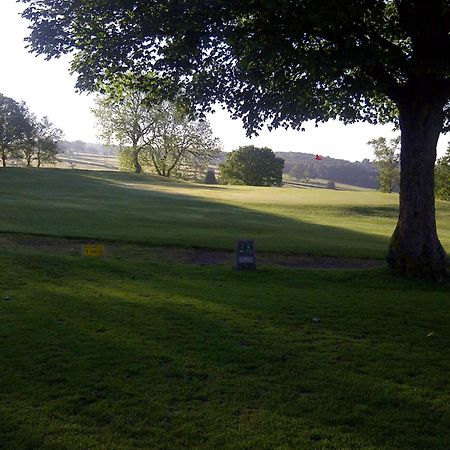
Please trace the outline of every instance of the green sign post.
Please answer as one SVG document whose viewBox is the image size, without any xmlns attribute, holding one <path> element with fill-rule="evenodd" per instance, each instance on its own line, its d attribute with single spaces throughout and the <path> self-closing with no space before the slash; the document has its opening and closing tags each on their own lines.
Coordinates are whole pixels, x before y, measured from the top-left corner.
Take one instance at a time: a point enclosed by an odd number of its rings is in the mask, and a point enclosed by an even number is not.
<svg viewBox="0 0 450 450">
<path fill-rule="evenodd" d="M 254 240 L 238 240 L 236 243 L 235 268 L 238 270 L 256 270 L 256 258 Z"/>
</svg>

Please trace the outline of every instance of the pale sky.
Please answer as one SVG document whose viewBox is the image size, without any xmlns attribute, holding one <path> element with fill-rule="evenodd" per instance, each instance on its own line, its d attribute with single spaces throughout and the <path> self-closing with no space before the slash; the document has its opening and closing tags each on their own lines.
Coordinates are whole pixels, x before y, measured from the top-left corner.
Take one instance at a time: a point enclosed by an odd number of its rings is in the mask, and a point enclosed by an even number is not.
<svg viewBox="0 0 450 450">
<path fill-rule="evenodd" d="M 46 116 L 58 127 L 64 131 L 66 140 L 82 140 L 88 142 L 98 142 L 96 124 L 90 109 L 93 105 L 94 95 L 77 94 L 74 88 L 76 77 L 69 74 L 69 57 L 48 61 L 30 54 L 25 49 L 24 37 L 28 35 L 27 22 L 18 15 L 22 8 L 15 0 L 0 0 L 0 58 L 2 65 L 0 72 L 0 93 L 13 98 L 18 101 L 25 101 L 31 110 L 39 117 Z M 389 125 L 377 126 L 361 123 L 346 126 L 339 122 L 331 121 L 316 128 L 312 122 L 304 124 L 306 131 L 302 132 L 280 129 L 273 131 L 263 130 L 257 138 L 247 139 L 241 121 L 231 120 L 225 111 L 219 110 L 209 118 L 214 134 L 221 139 L 225 151 L 230 151 L 242 145 L 266 146 L 276 151 L 299 151 L 355 161 L 373 157 L 372 148 L 366 144 L 370 139 L 382 136 L 392 139 L 396 134 Z M 444 155 L 450 135 L 440 137 L 438 148 L 438 155 Z"/>
</svg>

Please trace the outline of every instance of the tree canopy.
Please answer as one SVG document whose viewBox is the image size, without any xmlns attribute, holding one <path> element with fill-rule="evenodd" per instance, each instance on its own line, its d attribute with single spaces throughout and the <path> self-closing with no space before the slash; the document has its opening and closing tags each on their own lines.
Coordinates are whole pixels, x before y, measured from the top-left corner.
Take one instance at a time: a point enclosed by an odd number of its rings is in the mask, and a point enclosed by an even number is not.
<svg viewBox="0 0 450 450">
<path fill-rule="evenodd" d="M 57 128 L 51 123 L 47 117 L 40 119 L 30 112 L 27 106 L 24 102 L 18 102 L 13 99 L 0 94 L 0 153 L 2 161 L 2 166 L 6 167 L 8 159 L 24 160 L 27 167 L 31 166 L 34 160 L 39 168 L 42 163 L 52 163 L 56 160 L 57 144 L 62 138 L 62 131 Z"/>
<path fill-rule="evenodd" d="M 167 101 L 159 101 L 153 97 L 149 97 L 145 92 L 134 85 L 132 77 L 126 76 L 116 78 L 115 82 L 104 89 L 104 93 L 99 95 L 96 100 L 96 106 L 93 111 L 98 121 L 103 139 L 107 145 L 115 145 L 119 148 L 122 165 L 126 168 L 131 167 L 134 172 L 140 173 L 143 167 L 155 172 L 159 175 L 169 177 L 179 170 L 184 166 L 206 165 L 220 152 L 220 141 L 214 137 L 208 122 L 204 120 L 193 120 L 180 105 Z"/>
<path fill-rule="evenodd" d="M 147 148 L 143 155 L 156 172 L 159 175 L 168 177 L 187 166 L 193 168 L 197 165 L 205 167 L 215 157 L 219 154 L 221 147 L 220 140 L 214 136 L 208 121 L 204 120 L 193 120 L 177 105 L 168 101 L 164 101 L 151 107 L 153 121 L 147 141 Z"/>
<path fill-rule="evenodd" d="M 61 141 L 63 134 L 61 130 L 53 125 L 47 117 L 39 119 L 33 114 L 29 113 L 27 116 L 28 124 L 28 128 L 23 140 L 19 145 L 21 150 L 18 149 L 17 156 L 24 159 L 27 167 L 30 167 L 34 161 L 37 167 L 41 167 L 42 163 L 52 164 L 56 164 L 56 156 L 58 152 L 57 144 Z"/>
<path fill-rule="evenodd" d="M 152 2 L 141 0 L 118 0 L 113 3 L 102 0 L 79 2 L 72 0 L 21 0 L 29 5 L 23 14 L 35 24 L 30 41 L 33 50 L 51 57 L 77 50 L 72 66 L 79 74 L 78 87 L 91 90 L 113 75 L 131 70 L 142 77 L 141 81 L 168 87 L 170 81 L 183 90 L 196 105 L 207 106 L 215 102 L 224 102 L 250 127 L 260 127 L 267 119 L 273 125 L 288 125 L 300 128 L 302 122 L 309 119 L 320 121 L 337 118 L 347 121 L 391 121 L 397 117 L 395 103 L 410 94 L 414 87 L 428 81 L 439 80 L 438 86 L 428 83 L 427 90 L 433 92 L 449 94 L 450 39 L 448 35 L 450 7 L 447 1 L 428 0 L 404 1 L 369 0 L 347 1 L 343 0 L 311 1 L 265 0 L 240 2 L 225 0 Z"/>
<path fill-rule="evenodd" d="M 13 99 L 0 94 L 0 153 L 2 161 L 2 166 L 6 167 L 8 158 L 17 157 L 20 155 L 20 148 L 30 134 L 32 129 L 29 119 L 29 113 L 25 104 L 17 102 Z"/>
<path fill-rule="evenodd" d="M 219 166 L 221 183 L 242 184 L 256 186 L 281 186 L 284 160 L 276 156 L 271 149 L 265 147 L 261 148 L 250 146 L 243 146 L 227 155 L 226 162 Z"/>
<path fill-rule="evenodd" d="M 186 104 L 203 113 L 216 103 L 224 103 L 235 117 L 240 117 L 250 134 L 264 125 L 300 128 L 305 120 L 324 121 L 337 118 L 345 122 L 366 121 L 372 123 L 397 121 L 402 132 L 400 206 L 399 220 L 390 245 L 388 261 L 392 270 L 403 275 L 442 278 L 446 272 L 446 254 L 437 237 L 434 198 L 434 166 L 438 134 L 449 129 L 450 67 L 450 4 L 448 0 L 264 0 L 249 1 L 217 0 L 199 1 L 95 0 L 20 0 L 28 5 L 23 15 L 32 21 L 31 50 L 52 57 L 75 51 L 72 68 L 79 74 L 78 88 L 93 90 L 118 73 L 132 72 L 146 89 L 160 92 L 167 98 L 182 96 Z"/>
<path fill-rule="evenodd" d="M 58 152 L 58 144 L 61 140 L 63 136 L 62 130 L 54 126 L 45 115 L 42 119 L 37 120 L 33 123 L 32 142 L 32 158 L 36 163 L 37 167 L 40 167 L 43 163 L 52 164 L 56 163 L 56 156 Z"/>
</svg>

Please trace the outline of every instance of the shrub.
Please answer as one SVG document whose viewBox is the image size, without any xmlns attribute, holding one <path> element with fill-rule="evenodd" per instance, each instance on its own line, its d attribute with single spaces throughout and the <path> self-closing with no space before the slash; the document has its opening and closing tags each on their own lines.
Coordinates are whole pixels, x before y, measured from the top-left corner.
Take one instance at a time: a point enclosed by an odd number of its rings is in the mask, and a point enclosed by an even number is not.
<svg viewBox="0 0 450 450">
<path fill-rule="evenodd" d="M 225 163 L 220 165 L 220 174 L 221 182 L 231 184 L 241 184 L 257 186 L 281 186 L 282 182 L 282 175 L 284 164 L 284 160 L 276 156 L 270 148 L 259 148 L 252 146 L 245 146 L 231 152 L 228 156 Z"/>
</svg>

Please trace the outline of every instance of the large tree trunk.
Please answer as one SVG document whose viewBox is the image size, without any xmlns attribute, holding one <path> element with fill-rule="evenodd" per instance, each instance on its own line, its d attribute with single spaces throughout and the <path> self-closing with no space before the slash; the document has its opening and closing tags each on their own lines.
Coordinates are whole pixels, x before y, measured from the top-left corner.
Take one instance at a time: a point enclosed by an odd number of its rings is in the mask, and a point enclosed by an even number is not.
<svg viewBox="0 0 450 450">
<path fill-rule="evenodd" d="M 400 191 L 400 207 L 398 223 L 391 240 L 388 257 L 388 263 L 392 271 L 402 276 L 440 280 L 446 277 L 446 254 L 438 238 L 436 228 L 434 190 L 434 169 L 436 157 L 436 147 L 443 122 L 443 101 L 433 99 L 431 95 L 424 95 L 420 98 L 413 99 L 409 98 L 399 104 L 401 136 L 401 168 Z"/>
</svg>

